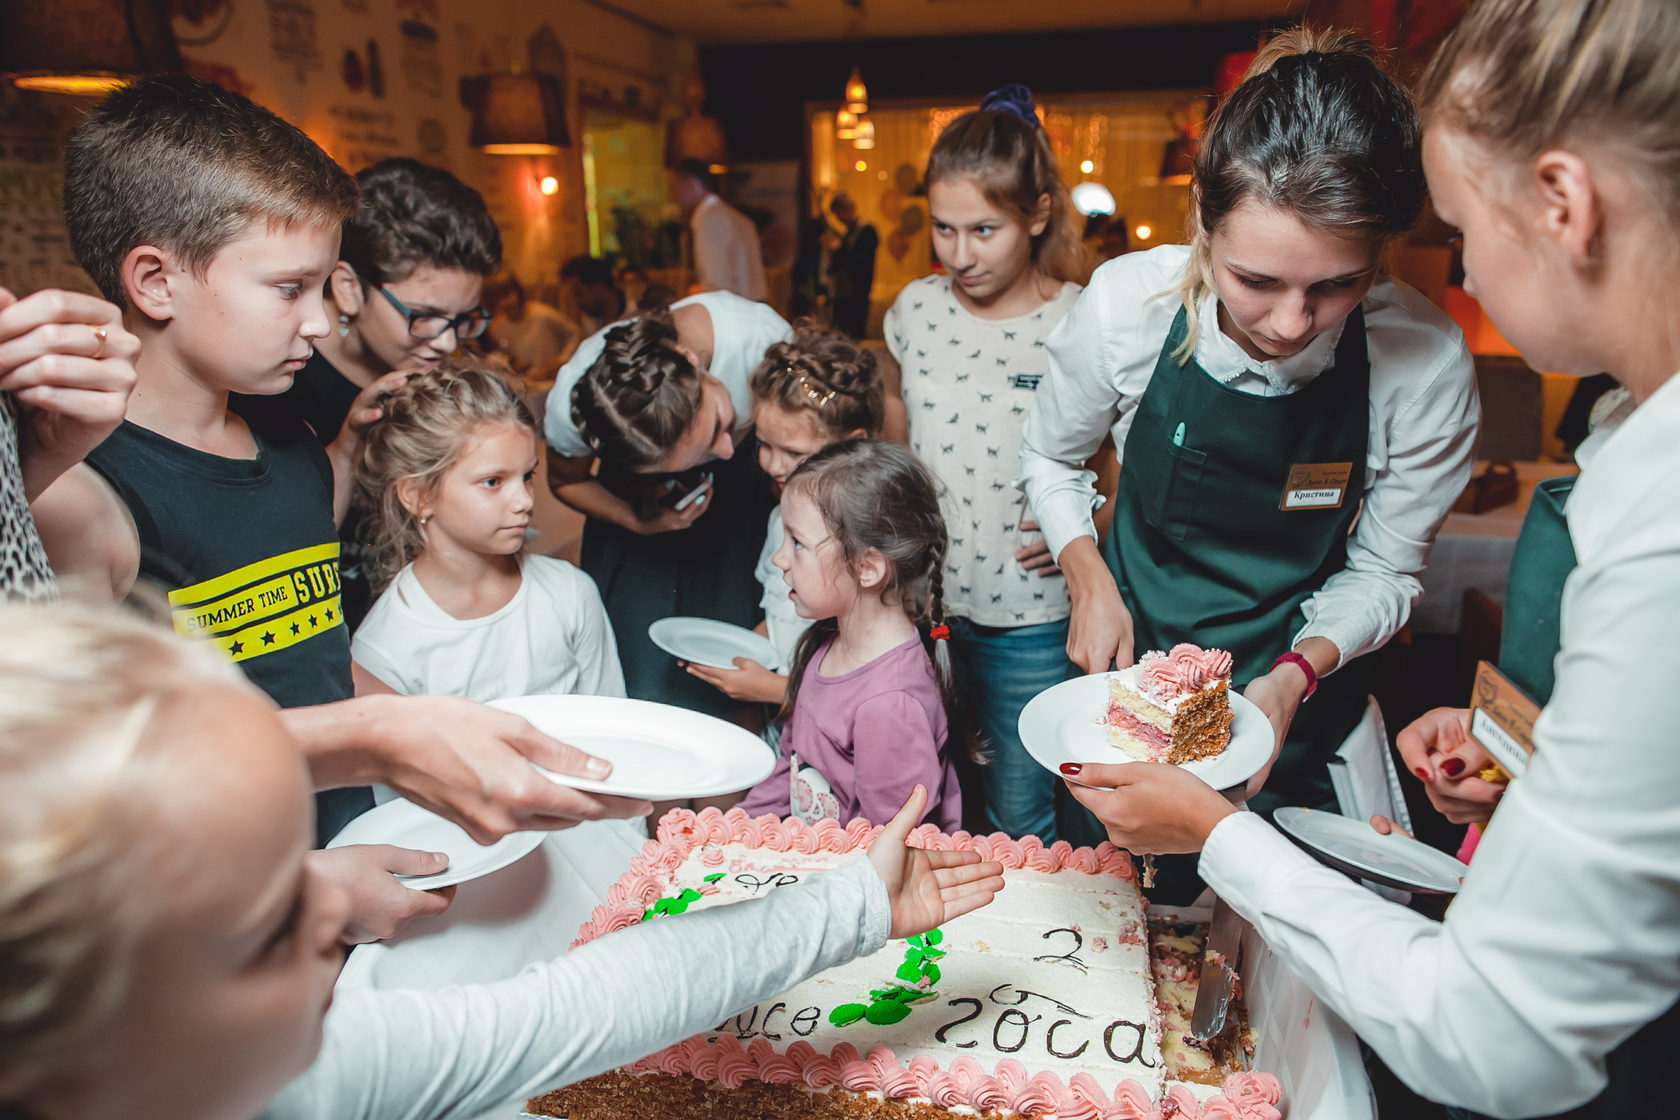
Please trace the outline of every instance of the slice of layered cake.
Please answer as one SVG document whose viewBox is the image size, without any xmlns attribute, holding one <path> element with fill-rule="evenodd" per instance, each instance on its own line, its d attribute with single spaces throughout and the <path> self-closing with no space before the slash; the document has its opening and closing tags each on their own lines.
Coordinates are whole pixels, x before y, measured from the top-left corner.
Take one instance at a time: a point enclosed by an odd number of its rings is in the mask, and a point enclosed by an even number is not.
<svg viewBox="0 0 1680 1120">
<path fill-rule="evenodd" d="M 1169 653 L 1149 652 L 1127 669 L 1109 675 L 1108 730 L 1110 744 L 1141 760 L 1180 763 L 1213 757 L 1223 752 L 1230 740 L 1232 716 L 1228 694 L 1231 654 L 1180 642 Z"/>
</svg>

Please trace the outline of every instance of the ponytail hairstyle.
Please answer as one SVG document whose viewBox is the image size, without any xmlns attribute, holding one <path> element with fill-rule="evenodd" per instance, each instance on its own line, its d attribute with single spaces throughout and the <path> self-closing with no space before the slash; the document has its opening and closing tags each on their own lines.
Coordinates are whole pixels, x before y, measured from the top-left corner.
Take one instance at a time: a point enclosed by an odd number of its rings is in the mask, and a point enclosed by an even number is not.
<svg viewBox="0 0 1680 1120">
<path fill-rule="evenodd" d="M 1623 161 L 1649 198 L 1661 206 L 1671 226 L 1680 226 L 1680 45 L 1680 7 L 1671 0 L 1484 0 L 1473 6 L 1444 42 L 1422 79 L 1419 98 L 1427 124 L 1454 128 L 1511 162 L 1530 161 L 1549 148 L 1585 144 L 1610 150 Z"/>
<path fill-rule="evenodd" d="M 783 494 L 797 491 L 811 497 L 843 556 L 847 571 L 855 575 L 860 558 L 872 549 L 887 562 L 888 576 L 879 591 L 882 601 L 900 606 L 918 631 L 932 661 L 947 720 L 949 745 L 959 744 L 977 759 L 973 737 L 967 732 L 966 711 L 955 686 L 943 599 L 943 572 L 949 544 L 935 477 L 913 453 L 892 441 L 876 439 L 851 439 L 832 444 L 814 453 L 790 475 Z M 839 632 L 836 618 L 816 619 L 800 638 L 789 674 L 789 687 L 779 718 L 784 720 L 793 712 L 806 668 L 819 648 Z"/>
<path fill-rule="evenodd" d="M 426 499 L 433 496 L 477 435 L 488 429 L 508 426 L 524 428 L 535 437 L 538 429 L 532 414 L 508 381 L 487 360 L 457 353 L 430 371 L 412 375 L 402 387 L 379 398 L 381 416 L 367 429 L 364 453 L 356 472 L 357 502 L 365 517 L 374 587 L 383 589 L 401 568 L 415 559 L 424 548 L 424 532 L 418 518 L 399 499 L 399 483 L 409 480 Z"/>
<path fill-rule="evenodd" d="M 596 457 L 632 471 L 652 471 L 694 422 L 702 399 L 703 373 L 678 346 L 678 334 L 669 308 L 658 308 L 612 326 L 606 333 L 602 353 L 571 389 L 571 417 Z"/>
<path fill-rule="evenodd" d="M 1049 218 L 1043 231 L 1032 239 L 1032 261 L 1039 273 L 1057 280 L 1085 285 L 1093 267 L 1075 224 L 1075 213 L 1069 192 L 1061 178 L 1054 153 L 1038 119 L 1030 91 L 1022 85 L 1006 85 L 985 96 L 979 109 L 959 115 L 940 133 L 931 150 L 924 179 L 926 185 L 957 177 L 972 180 L 989 202 L 1013 214 L 1029 226 L 1039 210 L 1041 199 L 1049 199 Z"/>
<path fill-rule="evenodd" d="M 1289 213 L 1307 227 L 1342 237 L 1388 240 L 1414 227 L 1427 197 L 1421 159 L 1421 131 L 1413 102 L 1407 91 L 1384 72 L 1373 44 L 1352 32 L 1301 27 L 1278 34 L 1264 44 L 1236 89 L 1217 107 L 1208 122 L 1194 160 L 1191 256 L 1179 294 L 1187 313 L 1188 336 L 1173 356 L 1182 363 L 1194 350 L 1198 327 L 1197 304 L 1214 287 L 1208 241 L 1230 213 L 1247 201 Z"/>
<path fill-rule="evenodd" d="M 796 324 L 792 341 L 773 344 L 750 376 L 749 385 L 754 402 L 770 402 L 790 413 L 808 412 L 815 417 L 822 431 L 833 441 L 859 429 L 871 436 L 880 436 L 884 421 L 884 387 L 874 352 L 835 330 L 804 319 Z"/>
</svg>

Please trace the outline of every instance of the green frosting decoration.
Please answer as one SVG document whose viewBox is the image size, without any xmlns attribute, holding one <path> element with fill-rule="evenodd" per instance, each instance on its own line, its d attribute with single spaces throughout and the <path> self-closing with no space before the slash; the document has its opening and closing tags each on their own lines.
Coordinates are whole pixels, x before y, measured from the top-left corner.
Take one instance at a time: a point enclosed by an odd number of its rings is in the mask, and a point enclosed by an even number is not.
<svg viewBox="0 0 1680 1120">
<path fill-rule="evenodd" d="M 698 891 L 691 888 L 685 888 L 677 896 L 659 898 L 644 913 L 641 920 L 646 921 L 656 916 L 684 913 L 690 904 L 701 899 L 703 895 Z"/>
<path fill-rule="evenodd" d="M 864 1014 L 867 1021 L 877 1025 L 889 1025 L 901 1021 L 910 1014 L 911 1008 L 899 1000 L 873 1002 Z"/>
<path fill-rule="evenodd" d="M 933 947 L 943 940 L 942 933 L 937 928 L 924 935 L 913 935 L 906 939 L 907 948 L 903 960 L 895 971 L 895 978 L 908 987 L 896 984 L 872 990 L 869 1005 L 854 1003 L 841 1005 L 830 1012 L 829 1021 L 836 1026 L 844 1026 L 862 1019 L 877 1025 L 888 1025 L 899 1022 L 909 1015 L 913 1004 L 936 998 L 938 993 L 932 989 L 941 979 L 941 971 L 934 961 L 945 956 L 947 952 Z"/>
</svg>

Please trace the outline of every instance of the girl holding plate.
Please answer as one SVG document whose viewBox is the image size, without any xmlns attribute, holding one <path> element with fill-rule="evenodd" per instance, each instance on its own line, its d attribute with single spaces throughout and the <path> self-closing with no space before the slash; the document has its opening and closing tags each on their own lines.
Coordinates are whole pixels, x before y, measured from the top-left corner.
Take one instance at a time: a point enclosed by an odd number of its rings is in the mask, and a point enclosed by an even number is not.
<svg viewBox="0 0 1680 1120">
<path fill-rule="evenodd" d="M 1637 405 L 1587 461 L 1564 511 L 1577 564 L 1564 583 L 1552 694 L 1535 725 L 1532 762 L 1504 795 L 1454 903 L 1440 924 L 1386 902 L 1311 860 L 1254 814 L 1237 812 L 1217 793 L 1176 767 L 1078 766 L 1076 795 L 1106 821 L 1112 839 L 1138 852 L 1201 852 L 1199 872 L 1406 1083 L 1433 1099 L 1493 1116 L 1614 1116 L 1642 1113 L 1669 1096 L 1667 1062 L 1680 1040 L 1680 812 L 1677 808 L 1680 648 L 1680 317 L 1674 298 L 1680 272 L 1680 9 L 1670 0 L 1485 0 L 1473 7 L 1434 60 L 1422 84 L 1426 167 L 1438 214 L 1462 231 L 1465 286 L 1533 367 L 1580 375 L 1610 370 Z"/>
<path fill-rule="evenodd" d="M 1419 293 L 1383 274 L 1383 252 L 1417 220 L 1425 201 L 1417 119 L 1408 94 L 1380 69 L 1369 44 L 1351 35 L 1300 30 L 1273 37 L 1210 121 L 1196 158 L 1191 244 L 1126 255 L 1103 265 L 1048 341 L 1050 365 L 1023 430 L 1021 484 L 1067 579 L 1073 603 L 1067 652 L 1087 673 L 1130 664 L 1139 653 L 1187 641 L 1231 651 L 1245 694 L 1270 719 L 1278 742 L 1271 763 L 1250 781 L 1250 795 L 1272 776 L 1259 804 L 1327 806 L 1334 802 L 1326 762 L 1362 717 L 1367 686 L 1346 664 L 1386 642 L 1408 619 L 1430 542 L 1470 474 L 1478 415 L 1472 363 L 1460 331 Z M 1081 467 L 1111 431 L 1122 462 L 1111 532 L 1099 546 L 1092 523 L 1092 475 Z"/>
</svg>

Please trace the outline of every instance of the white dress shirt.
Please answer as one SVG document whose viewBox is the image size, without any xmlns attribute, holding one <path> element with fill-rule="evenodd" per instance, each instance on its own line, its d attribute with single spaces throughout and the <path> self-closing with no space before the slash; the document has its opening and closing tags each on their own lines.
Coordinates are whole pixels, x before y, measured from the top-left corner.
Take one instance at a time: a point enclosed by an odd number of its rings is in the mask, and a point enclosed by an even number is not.
<svg viewBox="0 0 1680 1120">
<path fill-rule="evenodd" d="M 699 1032 L 824 970 L 881 948 L 889 931 L 890 905 L 884 885 L 867 860 L 860 857 L 845 866 L 746 902 L 647 922 L 604 937 L 498 983 L 420 990 L 339 992 L 326 1020 L 322 1049 L 313 1066 L 284 1090 L 261 1115 L 266 1120 L 468 1120 L 500 1106 L 509 1117 L 526 1098 L 628 1063 Z M 560 946 L 572 937 L 568 930 L 556 932 Z"/>
<path fill-rule="evenodd" d="M 1680 375 L 1634 411 L 1588 461 L 1565 509 L 1579 565 L 1564 584 L 1555 689 L 1535 727 L 1535 753 L 1527 774 L 1513 782 L 1478 848 L 1461 892 L 1440 924 L 1384 902 L 1334 871 L 1321 867 L 1252 813 L 1233 814 L 1213 830 L 1200 861 L 1200 875 L 1256 927 L 1275 951 L 1417 1092 L 1497 1117 L 1550 1115 L 1590 1100 L 1606 1085 L 1605 1056 L 1636 1029 L 1668 1009 L 1680 990 L 1680 642 Z"/>
<path fill-rule="evenodd" d="M 764 300 L 768 293 L 760 242 L 756 228 L 750 218 L 730 206 L 715 194 L 707 194 L 696 207 L 690 219 L 693 242 L 694 265 L 699 286 L 706 290 L 728 291 L 752 300 Z"/>
<path fill-rule="evenodd" d="M 672 303 L 673 310 L 699 303 L 711 316 L 713 351 L 708 372 L 721 381 L 728 391 L 738 420 L 733 434 L 737 442 L 751 427 L 752 400 L 748 379 L 771 344 L 792 339 L 791 326 L 770 307 L 726 292 L 703 292 Z M 603 352 L 606 334 L 614 323 L 583 340 L 560 370 L 546 403 L 545 436 L 551 447 L 563 457 L 581 458 L 593 455 L 571 415 L 572 389 Z"/>
<path fill-rule="evenodd" d="M 1419 578 L 1435 535 L 1472 471 L 1479 410 L 1472 359 L 1457 326 L 1416 291 L 1391 279 L 1374 284 L 1363 303 L 1371 382 L 1363 508 L 1348 541 L 1346 566 L 1302 605 L 1307 623 L 1290 644 L 1315 635 L 1333 641 L 1345 661 L 1381 645 L 1402 627 L 1422 591 Z M 1124 466 L 1126 436 L 1179 307 L 1178 289 L 1188 260 L 1188 247 L 1174 245 L 1119 257 L 1098 268 L 1085 291 L 1049 337 L 1049 373 L 1036 394 L 1022 434 L 1020 486 L 1056 556 L 1078 535 L 1093 537 L 1094 475 L 1082 467 L 1111 431 Z M 1325 331 L 1296 356 L 1265 362 L 1254 360 L 1218 328 L 1216 296 L 1209 292 L 1200 303 L 1194 358 L 1207 374 L 1234 389 L 1257 396 L 1287 395 L 1301 389 L 1331 365 L 1343 328 Z"/>
</svg>

